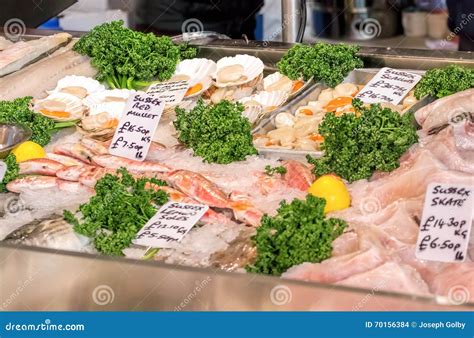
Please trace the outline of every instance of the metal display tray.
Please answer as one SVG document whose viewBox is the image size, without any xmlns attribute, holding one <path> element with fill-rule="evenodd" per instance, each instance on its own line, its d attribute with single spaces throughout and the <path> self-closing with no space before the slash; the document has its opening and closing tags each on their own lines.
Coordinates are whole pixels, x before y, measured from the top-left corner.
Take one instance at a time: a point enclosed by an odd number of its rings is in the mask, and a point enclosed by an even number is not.
<svg viewBox="0 0 474 338">
<path fill-rule="evenodd" d="M 383 292 L 376 288 L 372 290 L 288 280 L 267 276 L 181 266 L 158 262 L 140 261 L 22 246 L 0 242 L 0 310 L 165 310 L 178 311 L 201 310 L 278 310 L 415 311 L 473 311 L 474 304 L 452 305 L 446 297 L 423 297 L 401 293 Z M 360 53 L 368 67 L 380 68 L 384 66 L 421 70 L 455 63 L 474 68 L 474 60 L 471 53 L 441 52 L 434 54 L 428 51 L 366 48 L 362 47 Z M 237 40 L 212 41 L 208 45 L 200 46 L 200 56 L 214 59 L 239 53 L 246 53 L 260 57 L 270 69 L 291 45 L 275 43 L 260 43 Z"/>
<path fill-rule="evenodd" d="M 294 115 L 299 107 L 306 105 L 311 101 L 316 101 L 322 90 L 329 88 L 321 83 L 316 83 L 303 93 L 283 106 L 275 110 L 258 124 L 253 130 L 253 134 L 266 134 L 270 131 L 276 129 L 275 118 L 279 113 L 286 112 Z M 278 158 L 283 160 L 298 159 L 303 161 L 308 154 L 315 158 L 323 156 L 323 151 L 310 151 L 290 149 L 266 148 L 257 148 L 259 155 L 271 158 Z M 365 68 L 351 71 L 348 76 L 344 79 L 343 83 L 353 83 L 359 85 L 365 85 L 375 76 L 380 69 L 378 68 Z M 414 105 L 410 110 L 415 111 L 425 105 L 428 101 L 422 100 Z M 426 72 L 422 70 L 402 69 L 417 74 L 422 75 Z"/>
</svg>

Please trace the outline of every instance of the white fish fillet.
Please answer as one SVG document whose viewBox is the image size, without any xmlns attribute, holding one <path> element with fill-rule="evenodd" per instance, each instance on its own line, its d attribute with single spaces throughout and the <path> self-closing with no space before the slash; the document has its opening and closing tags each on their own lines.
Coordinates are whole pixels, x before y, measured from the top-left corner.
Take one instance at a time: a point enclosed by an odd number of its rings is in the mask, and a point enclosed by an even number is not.
<svg viewBox="0 0 474 338">
<path fill-rule="evenodd" d="M 11 46 L 14 43 L 8 40 L 3 37 L 0 36 L 0 51 L 4 50 Z"/>
<path fill-rule="evenodd" d="M 46 58 L 10 75 L 0 78 L 0 100 L 12 100 L 19 97 L 30 96 L 37 98 L 42 98 L 46 96 L 46 91 L 54 88 L 59 80 L 67 75 L 78 75 L 94 77 L 97 72 L 90 64 L 90 59 L 71 50 L 74 43 L 71 43 L 67 46 L 62 48 L 51 55 L 51 57 Z"/>
<path fill-rule="evenodd" d="M 7 75 L 21 69 L 26 65 L 36 60 L 49 52 L 52 52 L 59 47 L 68 43 L 72 37 L 67 33 L 60 33 L 51 36 L 47 36 L 39 39 L 26 42 L 21 41 L 14 44 L 1 52 L 0 53 L 0 76 Z"/>
</svg>

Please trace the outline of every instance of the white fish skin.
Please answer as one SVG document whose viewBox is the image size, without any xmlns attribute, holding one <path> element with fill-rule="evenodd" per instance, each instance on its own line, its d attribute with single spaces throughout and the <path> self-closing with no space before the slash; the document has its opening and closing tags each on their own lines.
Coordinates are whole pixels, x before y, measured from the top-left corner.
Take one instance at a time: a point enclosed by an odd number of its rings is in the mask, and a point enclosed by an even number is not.
<svg viewBox="0 0 474 338">
<path fill-rule="evenodd" d="M 59 80 L 67 75 L 79 75 L 91 77 L 95 76 L 97 72 L 90 63 L 90 59 L 71 50 L 74 43 L 71 43 L 67 46 L 62 48 L 54 53 L 49 57 L 28 66 L 21 70 L 7 76 L 0 78 L 0 100 L 12 100 L 19 97 L 30 96 L 37 98 L 43 98 L 47 95 L 46 91 L 54 88 Z"/>
<path fill-rule="evenodd" d="M 0 53 L 0 76 L 7 75 L 21 69 L 26 65 L 40 58 L 49 52 L 52 52 L 59 47 L 68 43 L 72 37 L 69 33 L 60 33 L 51 36 L 47 36 L 39 39 L 26 42 L 19 42 L 12 45 Z"/>
<path fill-rule="evenodd" d="M 49 159 L 45 158 L 40 158 L 38 159 L 34 159 L 26 161 L 19 163 L 20 175 L 38 175 L 55 176 L 56 172 L 64 168 L 62 164 L 54 160 Z"/>
<path fill-rule="evenodd" d="M 8 183 L 6 187 L 9 191 L 17 193 L 47 189 L 54 188 L 58 186 L 58 180 L 56 177 L 46 176 L 28 176 L 16 179 Z"/>
</svg>

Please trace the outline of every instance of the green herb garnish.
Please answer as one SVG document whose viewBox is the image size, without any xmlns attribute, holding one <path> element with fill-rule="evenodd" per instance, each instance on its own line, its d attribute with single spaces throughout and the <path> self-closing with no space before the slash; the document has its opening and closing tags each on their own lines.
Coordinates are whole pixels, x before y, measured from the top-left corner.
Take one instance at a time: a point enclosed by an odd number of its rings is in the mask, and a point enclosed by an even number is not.
<svg viewBox="0 0 474 338">
<path fill-rule="evenodd" d="M 391 171 L 399 166 L 399 158 L 408 148 L 418 140 L 416 129 L 412 123 L 412 116 L 409 112 L 402 116 L 398 113 L 388 108 L 382 108 L 378 103 L 366 108 L 359 99 L 354 99 L 353 106 L 360 115 L 358 118 L 355 114 L 345 114 L 338 117 L 333 113 L 327 113 L 319 127 L 319 133 L 325 138 L 321 147 L 324 151 L 324 157 L 315 159 L 308 155 L 307 160 L 314 165 L 313 172 L 318 176 L 325 174 L 334 173 L 351 182 L 361 179 L 369 178 L 374 171 Z"/>
<path fill-rule="evenodd" d="M 176 108 L 177 117 L 174 123 L 175 128 L 178 132 L 178 140 L 188 147 L 193 149 L 195 155 L 200 156 L 207 162 L 212 163 L 227 164 L 232 162 L 244 160 L 246 156 L 258 153 L 253 145 L 251 131 L 251 124 L 242 114 L 244 108 L 242 104 L 238 103 L 234 103 L 224 100 L 215 105 L 206 105 L 200 100 L 195 108 L 188 112 L 182 109 Z"/>
<path fill-rule="evenodd" d="M 0 123 L 14 123 L 26 126 L 33 132 L 30 140 L 44 146 L 50 142 L 51 138 L 51 133 L 58 129 L 73 126 L 75 122 L 68 122 L 56 123 L 52 120 L 40 114 L 34 112 L 29 108 L 32 97 L 22 97 L 24 98 L 19 98 L 12 101 L 0 101 Z"/>
<path fill-rule="evenodd" d="M 273 176 L 276 174 L 284 175 L 287 173 L 287 169 L 286 168 L 282 166 L 272 167 L 269 165 L 268 164 L 265 168 L 265 174 L 269 176 Z"/>
<path fill-rule="evenodd" d="M 16 156 L 12 153 L 11 153 L 3 160 L 7 167 L 7 170 L 3 179 L 0 183 L 0 192 L 7 192 L 6 185 L 11 181 L 17 178 L 19 174 L 19 168 L 18 164 L 16 160 Z"/>
<path fill-rule="evenodd" d="M 280 72 L 293 80 L 302 78 L 306 81 L 312 78 L 316 81 L 321 81 L 330 87 L 334 87 L 342 82 L 352 69 L 363 67 L 363 61 L 355 55 L 359 50 L 358 46 L 339 44 L 316 43 L 314 46 L 302 45 L 296 45 L 289 49 L 278 63 L 277 66 Z"/>
<path fill-rule="evenodd" d="M 116 171 L 117 175 L 108 174 L 97 182 L 95 187 L 96 195 L 91 198 L 89 202 L 81 205 L 78 210 L 82 213 L 82 219 L 77 219 L 70 211 L 64 211 L 64 219 L 74 226 L 75 231 L 92 239 L 97 250 L 102 253 L 109 255 L 123 255 L 122 250 L 130 246 L 137 233 L 157 211 L 159 207 L 168 201 L 168 195 L 161 190 L 157 191 L 151 188 L 146 188 L 147 183 L 163 186 L 165 182 L 152 178 L 133 178 L 127 170 L 123 168 Z"/>
<path fill-rule="evenodd" d="M 186 45 L 175 45 L 170 37 L 164 36 L 158 37 L 152 33 L 142 33 L 123 27 L 123 21 L 115 21 L 97 26 L 79 40 L 74 47 L 74 50 L 92 58 L 92 65 L 99 70 L 97 79 L 108 83 L 111 88 L 120 88 L 137 89 L 150 85 L 153 79 L 163 81 L 171 78 L 179 61 L 184 59 L 196 57 L 197 52 L 195 48 L 190 48 Z"/>
<path fill-rule="evenodd" d="M 332 253 L 332 241 L 342 234 L 347 225 L 345 221 L 333 218 L 326 219 L 324 214 L 325 200 L 308 194 L 305 201 L 296 199 L 289 204 L 283 201 L 278 210 L 278 214 L 273 217 L 264 215 L 261 221 L 262 225 L 257 228 L 257 233 L 252 238 L 257 248 L 257 257 L 254 264 L 246 267 L 247 271 L 257 273 L 279 275 L 292 266 L 306 262 L 320 262 L 330 257 Z"/>
<path fill-rule="evenodd" d="M 430 96 L 436 98 L 440 98 L 460 92 L 474 87 L 474 69 L 470 69 L 455 65 L 450 65 L 444 68 L 436 68 L 427 71 L 415 88 L 415 98 L 419 99 L 425 96 Z"/>
</svg>

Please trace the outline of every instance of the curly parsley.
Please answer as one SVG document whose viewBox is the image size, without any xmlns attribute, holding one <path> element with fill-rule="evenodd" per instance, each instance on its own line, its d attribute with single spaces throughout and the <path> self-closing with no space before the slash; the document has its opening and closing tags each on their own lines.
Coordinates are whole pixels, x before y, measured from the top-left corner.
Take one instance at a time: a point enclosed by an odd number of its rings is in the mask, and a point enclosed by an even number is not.
<svg viewBox="0 0 474 338">
<path fill-rule="evenodd" d="M 282 202 L 276 216 L 272 217 L 264 215 L 261 221 L 262 225 L 257 228 L 257 234 L 251 239 L 255 242 L 257 249 L 257 257 L 255 263 L 246 267 L 247 271 L 257 273 L 279 275 L 292 266 L 306 262 L 320 262 L 330 257 L 332 253 L 332 241 L 342 234 L 347 225 L 345 221 L 334 218 L 327 219 L 324 214 L 325 200 L 308 194 L 305 200 L 294 199 L 290 204 Z"/>
<path fill-rule="evenodd" d="M 474 87 L 474 69 L 470 69 L 455 65 L 450 65 L 444 68 L 436 68 L 427 71 L 415 88 L 415 98 L 419 99 L 425 96 L 429 96 L 437 98 L 440 98 L 460 92 Z"/>
<path fill-rule="evenodd" d="M 12 153 L 11 153 L 3 160 L 7 167 L 7 170 L 2 181 L 0 183 L 0 192 L 7 192 L 6 185 L 11 181 L 17 178 L 19 174 L 19 166 L 16 160 L 16 156 Z"/>
<path fill-rule="evenodd" d="M 149 81 L 156 78 L 161 81 L 171 78 L 179 61 L 183 59 L 195 57 L 197 52 L 195 48 L 190 48 L 186 45 L 175 45 L 170 37 L 164 36 L 158 37 L 152 33 L 145 34 L 123 27 L 123 21 L 116 21 L 97 26 L 79 40 L 74 47 L 74 50 L 92 58 L 92 65 L 99 70 L 98 80 L 107 82 L 111 88 L 121 88 L 136 89 L 149 85 Z"/>
<path fill-rule="evenodd" d="M 258 153 L 253 145 L 251 131 L 251 124 L 242 114 L 244 108 L 242 104 L 238 103 L 233 103 L 225 100 L 215 105 L 206 105 L 200 100 L 195 108 L 188 112 L 179 108 L 176 109 L 177 117 L 174 123 L 175 128 L 178 132 L 178 138 L 180 142 L 194 150 L 194 154 L 203 158 L 207 162 L 212 163 L 227 164 L 232 162 L 244 160 L 246 156 Z"/>
<path fill-rule="evenodd" d="M 272 167 L 270 165 L 266 165 L 268 166 L 265 166 L 265 174 L 269 176 L 273 176 L 276 174 L 284 175 L 287 173 L 287 169 L 286 168 L 282 166 Z"/>
<path fill-rule="evenodd" d="M 164 192 L 146 188 L 147 183 L 152 183 L 158 185 L 166 185 L 165 182 L 152 178 L 144 178 L 136 179 L 131 176 L 125 168 L 117 170 L 117 175 L 108 174 L 97 182 L 95 187 L 96 195 L 91 198 L 89 202 L 81 205 L 79 209 L 82 215 L 82 219 L 78 219 L 70 211 L 64 211 L 64 219 L 74 226 L 75 231 L 92 239 L 97 251 L 109 255 L 123 255 L 122 250 L 129 247 L 138 232 L 157 211 L 157 208 L 168 201 L 168 195 Z"/>
<path fill-rule="evenodd" d="M 325 138 L 321 148 L 325 151 L 323 158 L 314 159 L 308 155 L 307 160 L 314 165 L 313 172 L 318 176 L 325 174 L 334 173 L 351 182 L 361 179 L 369 178 L 375 170 L 391 171 L 399 166 L 399 158 L 406 150 L 418 140 L 416 129 L 412 123 L 412 115 L 407 113 L 402 116 L 398 113 L 388 108 L 382 108 L 378 103 L 366 108 L 359 99 L 354 99 L 353 104 L 355 109 L 360 113 L 360 118 L 353 114 L 345 114 L 338 117 L 333 113 L 327 113 L 319 127 L 319 132 Z"/>
<path fill-rule="evenodd" d="M 304 45 L 296 45 L 291 48 L 287 52 L 277 64 L 279 71 L 283 74 L 294 80 L 302 78 L 306 81 L 313 77 L 315 81 L 321 81 L 330 87 L 334 87 L 343 81 L 346 76 L 354 69 L 363 67 L 363 61 L 355 55 L 359 50 L 358 46 L 339 44 L 316 43 L 314 46 Z"/>
</svg>

